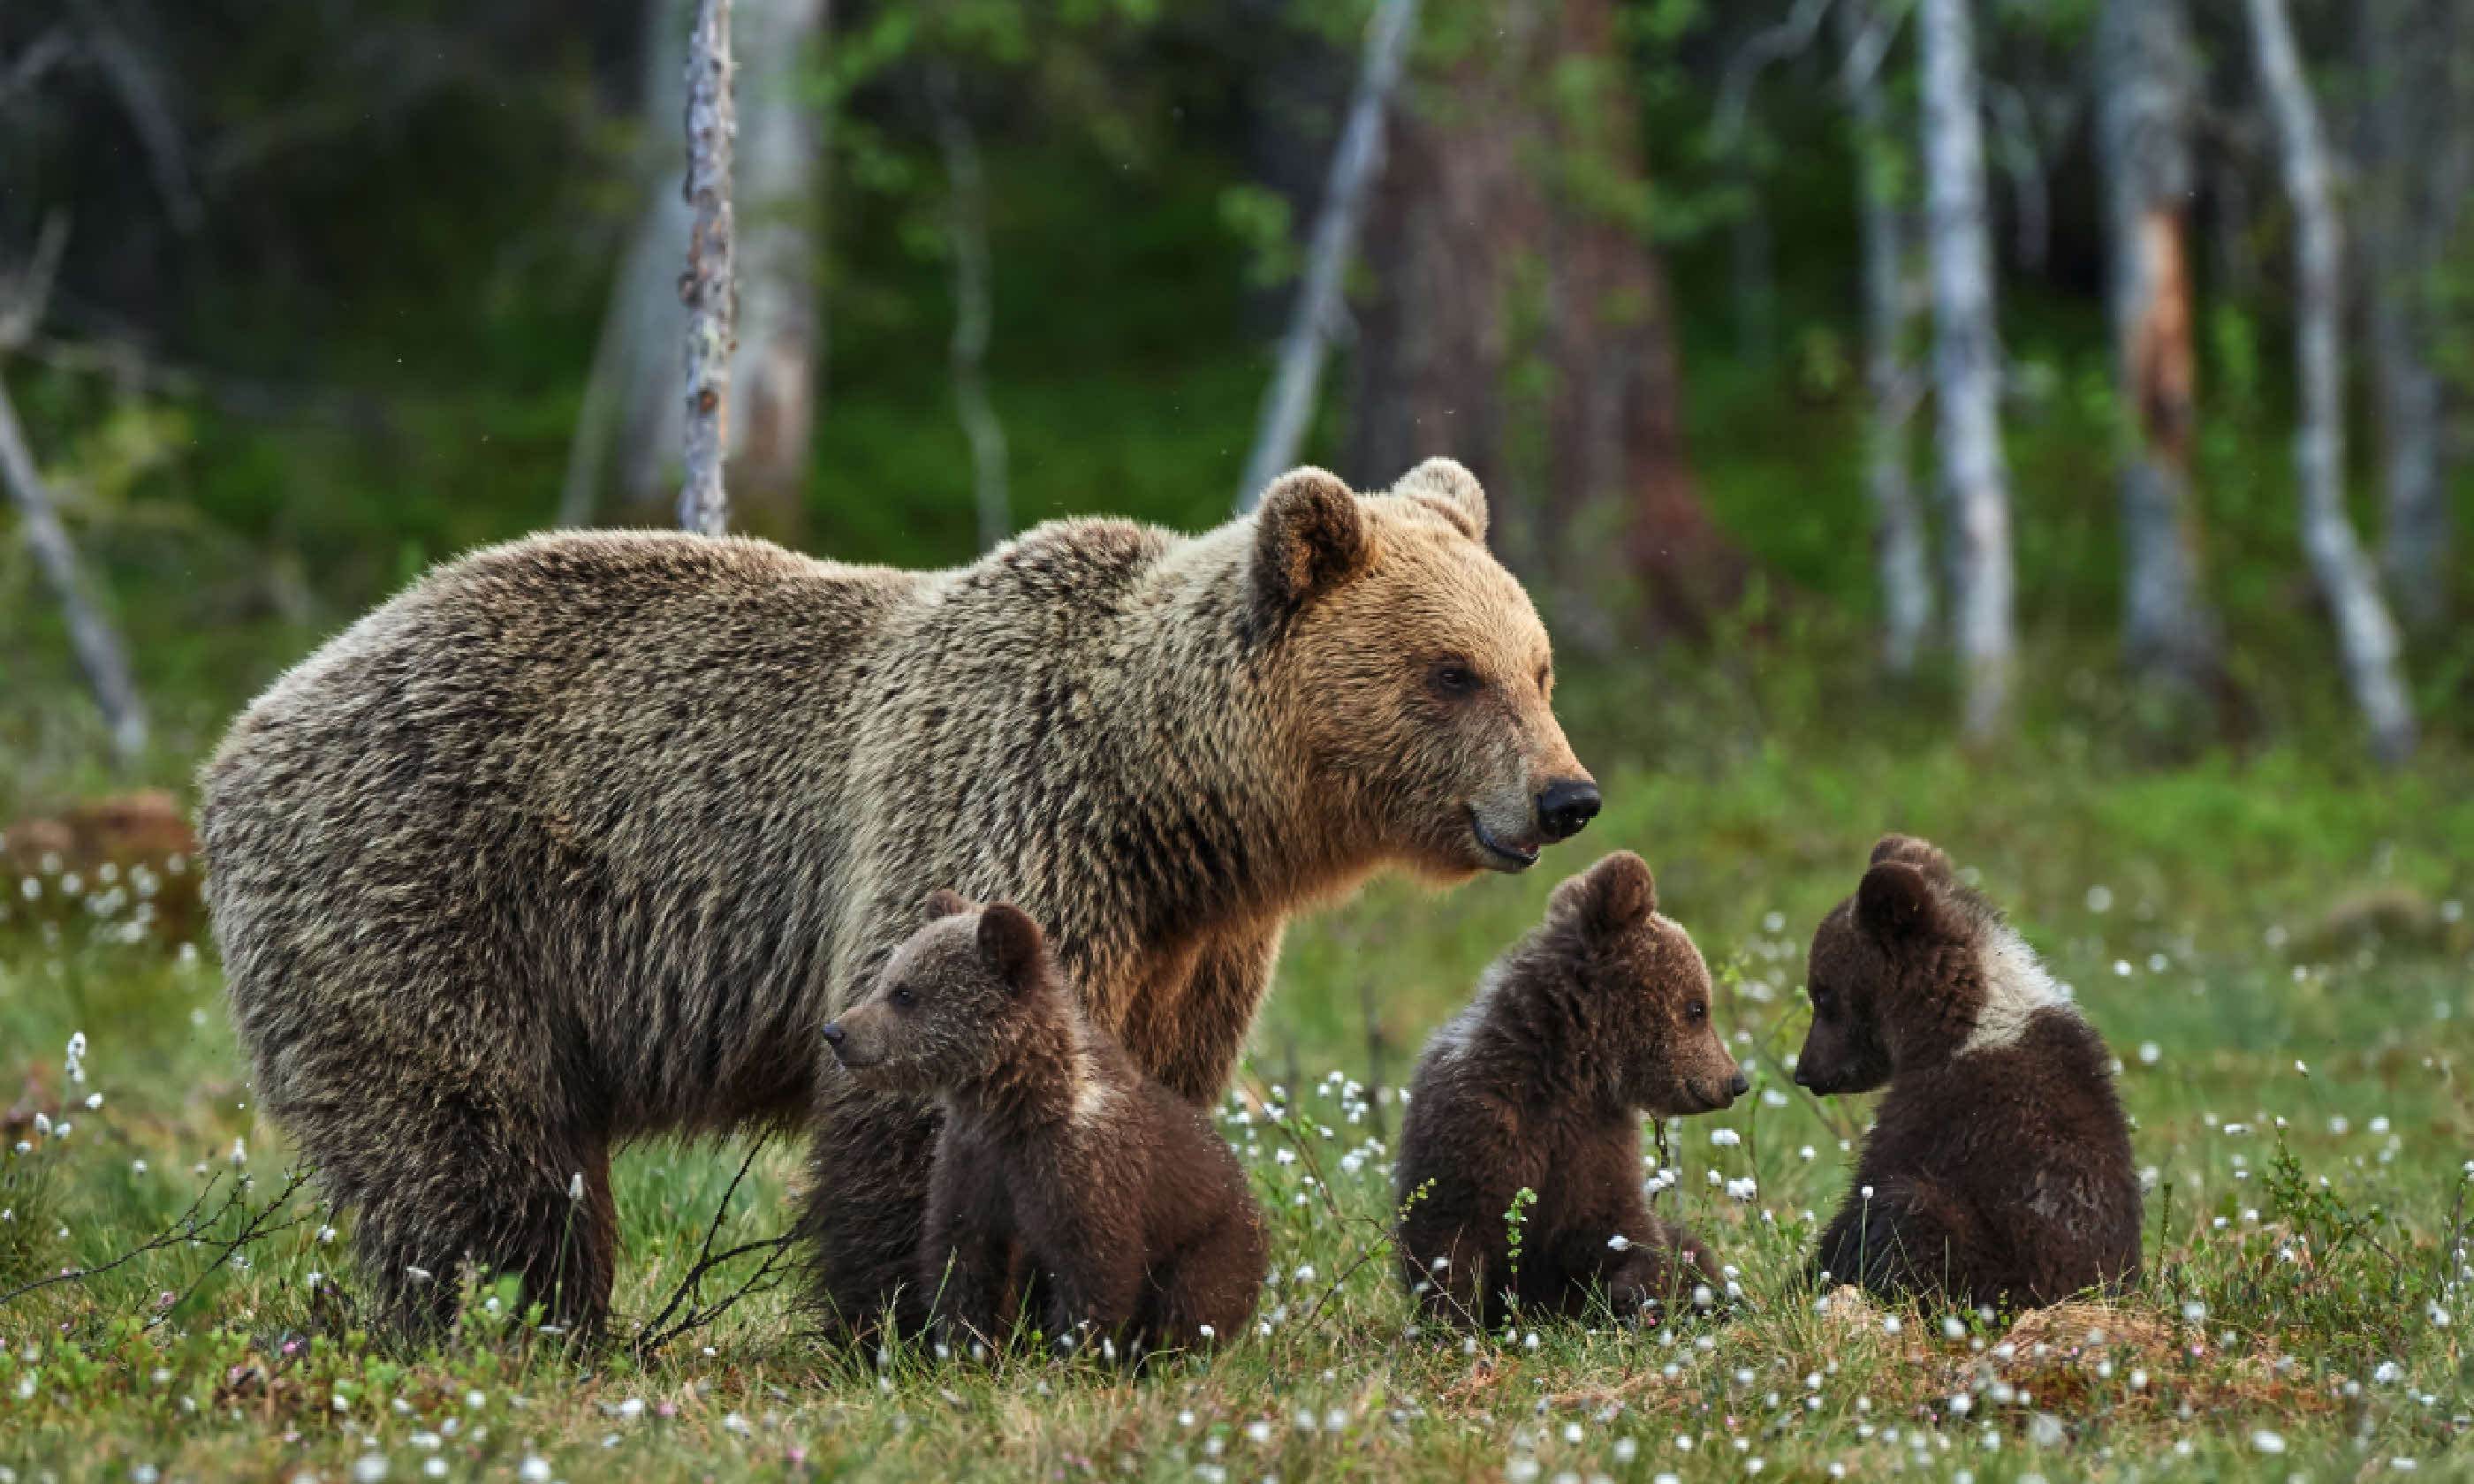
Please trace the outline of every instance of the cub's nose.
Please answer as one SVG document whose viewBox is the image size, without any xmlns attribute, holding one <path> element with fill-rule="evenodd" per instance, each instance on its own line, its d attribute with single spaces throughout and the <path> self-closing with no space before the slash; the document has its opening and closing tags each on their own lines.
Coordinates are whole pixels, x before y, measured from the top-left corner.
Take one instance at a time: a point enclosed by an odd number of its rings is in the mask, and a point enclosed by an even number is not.
<svg viewBox="0 0 2474 1484">
<path fill-rule="evenodd" d="M 822 1027 L 820 1034 L 831 1046 L 839 1047 L 845 1039 L 844 1031 L 836 1023 L 829 1022 Z"/>
<path fill-rule="evenodd" d="M 1811 1085 L 1807 1070 L 1799 1065 L 1793 1075 L 1793 1080 L 1798 1086 L 1809 1088 Z"/>
<path fill-rule="evenodd" d="M 1578 833 L 1601 809 L 1600 789 L 1592 782 L 1582 778 L 1555 781 L 1537 797 L 1537 808 L 1540 829 L 1549 841 L 1561 841 Z"/>
<path fill-rule="evenodd" d="M 1750 1085 L 1748 1077 L 1739 1070 L 1734 1075 L 1731 1084 L 1731 1089 L 1734 1096 L 1741 1097 L 1749 1092 Z"/>
</svg>

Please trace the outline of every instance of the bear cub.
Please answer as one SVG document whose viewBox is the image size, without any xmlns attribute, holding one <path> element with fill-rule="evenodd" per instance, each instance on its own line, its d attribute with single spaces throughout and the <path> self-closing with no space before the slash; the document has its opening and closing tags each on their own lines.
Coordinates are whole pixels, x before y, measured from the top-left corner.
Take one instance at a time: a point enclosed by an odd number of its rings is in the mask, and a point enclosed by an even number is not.
<svg viewBox="0 0 2474 1484">
<path fill-rule="evenodd" d="M 2036 1306 L 2134 1280 L 2141 1269 L 2142 1194 L 2106 1045 L 1996 908 L 1957 878 L 1946 854 L 1925 841 L 1892 834 L 1879 842 L 1856 893 L 1829 913 L 1811 942 L 1807 979 L 1813 1019 L 1795 1070 L 1796 1081 L 1818 1093 L 1853 1093 L 1889 1086 L 1858 1161 L 1854 1187 L 1820 1239 L 1814 1265 L 1883 1298 L 1936 1292 L 1976 1305 Z"/>
<path fill-rule="evenodd" d="M 1114 1039 L 1088 1022 L 1033 919 L 1007 902 L 980 906 L 947 890 L 927 899 L 927 922 L 890 957 L 870 995 L 821 1032 L 840 1064 L 872 1090 L 937 1096 L 946 1113 L 933 1163 L 917 1279 L 934 1333 L 953 1340 L 996 1344 L 1022 1315 L 1058 1342 L 1143 1352 L 1233 1338 L 1252 1314 L 1266 1266 L 1262 1221 L 1234 1153 L 1201 1112 L 1142 1072 Z"/>
<path fill-rule="evenodd" d="M 1520 1312 L 1578 1317 L 1600 1296 L 1620 1316 L 1719 1277 L 1709 1251 L 1686 1231 L 1652 1215 L 1645 1201 L 1640 1160 L 1641 1116 L 1694 1114 L 1726 1107 L 1749 1086 L 1710 1022 L 1711 979 L 1686 931 L 1658 912 L 1654 876 L 1637 854 L 1620 850 L 1555 888 L 1542 925 L 1488 969 L 1475 1002 L 1433 1037 L 1418 1066 L 1404 1118 L 1397 1169 L 1402 1279 L 1430 1317 L 1491 1328 L 1503 1324 L 1516 1295 Z M 1506 1212 L 1524 1186 L 1536 1197 L 1524 1213 L 1516 1271 Z"/>
</svg>

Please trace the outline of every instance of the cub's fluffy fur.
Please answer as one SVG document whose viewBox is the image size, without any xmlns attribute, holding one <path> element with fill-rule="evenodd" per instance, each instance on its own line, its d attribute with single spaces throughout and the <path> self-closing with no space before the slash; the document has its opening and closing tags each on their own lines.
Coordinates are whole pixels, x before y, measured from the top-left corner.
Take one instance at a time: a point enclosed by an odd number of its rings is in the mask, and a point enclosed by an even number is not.
<svg viewBox="0 0 2474 1484">
<path fill-rule="evenodd" d="M 938 1095 L 947 1113 L 934 1161 L 918 1281 L 938 1330 L 956 1339 L 996 1342 L 1007 1334 L 1027 1295 L 1038 1295 L 1032 1319 L 1051 1338 L 1127 1345 L 1132 1352 L 1235 1337 L 1251 1315 L 1264 1273 L 1266 1237 L 1236 1157 L 1203 1113 L 1137 1069 L 1113 1039 L 1090 1025 L 1053 962 L 1040 927 L 1009 903 L 980 907 L 946 890 L 928 900 L 928 922 L 889 959 L 874 994 L 823 1031 L 842 1065 L 874 1089 Z"/>
<path fill-rule="evenodd" d="M 1710 1020 L 1710 983 L 1705 964 L 1684 928 L 1658 913 L 1654 878 L 1637 854 L 1619 850 L 1555 889 L 1543 925 L 1489 969 L 1476 1003 L 1433 1037 L 1415 1074 L 1397 1163 L 1402 1277 L 1428 1314 L 1491 1328 L 1504 1320 L 1507 1289 L 1517 1295 L 1521 1313 L 1581 1314 L 1597 1295 L 1622 1314 L 1718 1275 L 1700 1241 L 1647 1210 L 1641 1175 L 1640 1118 L 1722 1109 L 1747 1086 Z M 1517 1272 L 1512 1269 L 1508 1212 L 1523 1187 L 1536 1194 L 1522 1220 Z"/>
<path fill-rule="evenodd" d="M 1821 1237 L 1814 1263 L 1884 1297 L 1934 1290 L 1975 1304 L 2040 1305 L 2136 1278 L 2141 1266 L 2142 1198 L 2105 1044 L 1992 905 L 1956 879 L 1947 856 L 1925 841 L 1893 835 L 1879 843 L 1857 892 L 1825 918 L 1811 944 L 1808 982 L 1814 1018 L 1795 1076 L 1818 1093 L 1859 1092 L 1889 1084 L 1844 1204 Z"/>
</svg>

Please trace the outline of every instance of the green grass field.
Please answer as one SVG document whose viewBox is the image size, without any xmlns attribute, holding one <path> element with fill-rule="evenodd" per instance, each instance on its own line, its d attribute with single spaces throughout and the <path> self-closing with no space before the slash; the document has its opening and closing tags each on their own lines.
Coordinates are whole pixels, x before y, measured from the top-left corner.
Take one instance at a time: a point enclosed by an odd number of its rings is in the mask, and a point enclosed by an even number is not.
<svg viewBox="0 0 2474 1484">
<path fill-rule="evenodd" d="M 181 914 L 145 912 L 136 880 L 9 880 L 0 937 L 0 1094 L 12 1099 L 0 1174 L 0 1289 L 175 1238 L 110 1270 L 0 1303 L 0 1479 L 962 1477 L 1683 1479 L 1716 1477 L 2361 1477 L 2396 1470 L 2464 1473 L 2474 1411 L 2460 1349 L 2463 1210 L 2474 1126 L 2461 1062 L 2474 1061 L 2473 778 L 2452 758 L 2377 777 L 2282 751 L 2171 772 L 2127 772 L 2059 737 L 1985 759 L 1933 744 L 1717 750 L 1604 767 L 1609 813 L 1525 879 L 1485 879 L 1444 896 L 1381 882 L 1294 931 L 1227 1124 L 1273 1220 L 1275 1274 L 1252 1332 L 1215 1355 L 1165 1359 L 1144 1374 L 1020 1354 L 980 1367 L 911 1351 L 840 1353 L 803 1334 L 788 1290 L 764 1291 L 642 1359 L 621 1344 L 581 1356 L 516 1315 L 502 1291 L 475 1292 L 456 1344 L 401 1354 L 354 1328 L 351 1264 L 305 1191 L 289 1196 L 281 1134 L 255 1118 L 208 945 L 180 949 Z M 1889 826 L 1930 834 L 1979 873 L 2113 1043 L 2149 1190 L 2146 1282 L 2123 1299 L 2015 1318 L 1817 1304 L 1800 1278 L 1803 1250 L 1840 1193 L 1862 1102 L 1814 1103 L 1783 1079 L 1778 1059 L 1801 1039 L 1803 940 Z M 1618 845 L 1641 850 L 1723 982 L 1721 1016 L 1758 1089 L 1729 1113 L 1671 1126 L 1666 1158 L 1685 1177 L 1660 1208 L 1695 1225 L 1735 1271 L 1739 1299 L 1657 1330 L 1556 1326 L 1473 1338 L 1415 1331 L 1383 1238 L 1396 1106 L 1377 1076 L 1403 1076 L 1424 1034 L 1464 1001 L 1482 964 L 1533 922 L 1552 882 Z M 660 1313 L 695 1261 L 745 1149 L 654 1145 L 621 1161 L 620 1335 Z M 715 1249 L 782 1231 L 798 1176 L 795 1149 L 759 1150 Z M 718 1299 L 757 1266 L 750 1255 L 705 1285 Z M 1719 1183 L 1750 1174 L 1758 1195 L 1735 1201 Z M 63 1054 L 85 1033 L 81 1083 Z"/>
</svg>

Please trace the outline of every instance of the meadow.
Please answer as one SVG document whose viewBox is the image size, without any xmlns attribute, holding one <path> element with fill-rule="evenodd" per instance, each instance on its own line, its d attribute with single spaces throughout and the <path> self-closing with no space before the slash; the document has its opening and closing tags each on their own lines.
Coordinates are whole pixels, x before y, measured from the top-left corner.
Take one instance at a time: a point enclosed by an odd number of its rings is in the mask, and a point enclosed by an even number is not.
<svg viewBox="0 0 2474 1484">
<path fill-rule="evenodd" d="M 791 1289 L 763 1280 L 716 1318 L 646 1345 L 756 1279 L 767 1248 L 721 1263 L 675 1308 L 701 1258 L 781 1233 L 803 1176 L 796 1148 L 658 1144 L 623 1156 L 618 1178 L 624 1245 L 613 1341 L 583 1352 L 517 1310 L 510 1290 L 475 1285 L 450 1343 L 404 1351 L 359 1327 L 351 1264 L 313 1191 L 293 1185 L 279 1131 L 257 1120 L 222 1005 L 213 950 L 163 863 L 74 880 L 40 866 L 8 886 L 0 953 L 0 1089 L 11 1100 L 0 1178 L 0 1294 L 73 1268 L 98 1271 L 0 1299 L 0 1481 L 208 1478 L 1492 1478 L 1528 1480 L 1879 1477 L 2339 1478 L 2399 1471 L 2467 1472 L 2465 1187 L 2474 1180 L 2474 779 L 2449 755 L 2396 775 L 2358 771 L 2342 747 L 2279 747 L 2168 770 L 2136 768 L 2059 725 L 1995 755 L 1851 725 L 1827 744 L 1691 747 L 1707 698 L 1581 687 L 1567 706 L 1608 789 L 1608 813 L 1531 874 L 1438 894 L 1388 880 L 1298 926 L 1224 1120 L 1273 1225 L 1273 1270 L 1253 1331 L 1211 1354 L 1163 1357 L 1143 1374 L 1026 1351 L 977 1366 L 910 1347 L 837 1352 L 807 1332 Z M 1783 1070 L 1802 1035 L 1804 942 L 1886 826 L 1933 836 L 2002 903 L 2111 1042 L 2147 1180 L 2147 1275 L 2128 1294 L 2019 1316 L 1878 1306 L 1810 1287 L 1803 1254 L 1841 1193 L 1866 1100 L 1813 1101 Z M 1696 1227 L 1729 1266 L 1728 1291 L 1654 1328 L 1541 1325 L 1477 1336 L 1418 1328 L 1387 1245 L 1396 1093 L 1426 1033 L 1465 1001 L 1483 964 L 1535 922 L 1552 883 L 1617 846 L 1641 850 L 1721 981 L 1720 1017 L 1756 1088 L 1731 1111 L 1645 1131 L 1645 1169 L 1676 1172 L 1657 1208 Z"/>
</svg>

